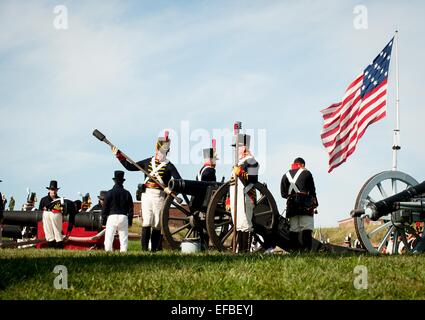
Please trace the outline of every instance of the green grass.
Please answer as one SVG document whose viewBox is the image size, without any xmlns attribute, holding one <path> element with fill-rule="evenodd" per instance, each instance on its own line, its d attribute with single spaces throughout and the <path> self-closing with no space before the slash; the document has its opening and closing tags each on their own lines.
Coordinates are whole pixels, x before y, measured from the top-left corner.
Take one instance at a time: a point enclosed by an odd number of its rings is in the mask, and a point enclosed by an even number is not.
<svg viewBox="0 0 425 320">
<path fill-rule="evenodd" d="M 308 254 L 268 255 L 257 254 L 247 255 L 233 255 L 229 253 L 212 252 L 195 255 L 183 255 L 177 252 L 165 251 L 153 254 L 139 252 L 139 242 L 133 241 L 130 246 L 131 251 L 125 254 L 116 253 L 110 254 L 100 251 L 33 250 L 0 250 L 0 300 L 9 299 L 257 299 L 425 299 L 425 255 L 391 256 Z M 56 276 L 53 272 L 55 265 L 65 265 L 68 270 L 68 290 L 54 290 L 53 281 Z M 355 290 L 353 283 L 355 276 L 353 270 L 356 265 L 365 265 L 368 269 L 368 290 Z"/>
</svg>

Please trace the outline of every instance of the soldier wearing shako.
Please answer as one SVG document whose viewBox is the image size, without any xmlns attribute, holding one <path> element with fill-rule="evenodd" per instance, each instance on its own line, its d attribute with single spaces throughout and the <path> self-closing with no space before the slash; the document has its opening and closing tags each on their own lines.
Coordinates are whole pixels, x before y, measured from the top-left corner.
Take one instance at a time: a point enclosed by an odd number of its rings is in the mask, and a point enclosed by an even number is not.
<svg viewBox="0 0 425 320">
<path fill-rule="evenodd" d="M 151 241 L 151 251 L 156 251 L 160 250 L 161 244 L 160 213 L 167 194 L 155 181 L 147 176 L 145 176 L 144 189 L 141 200 L 142 204 L 142 221 L 141 244 L 142 250 L 148 250 L 149 241 Z M 164 185 L 168 185 L 169 179 L 182 179 L 174 165 L 167 159 L 167 155 L 170 149 L 170 145 L 171 141 L 168 136 L 168 131 L 165 131 L 165 136 L 158 138 L 156 145 L 155 155 L 140 161 L 136 163 L 152 176 L 154 176 L 158 181 Z M 137 167 L 126 160 L 126 159 L 117 148 L 112 148 L 113 152 L 125 168 L 130 171 L 139 171 Z"/>
<path fill-rule="evenodd" d="M 305 168 L 305 161 L 301 158 L 296 158 L 293 163 L 290 170 L 283 175 L 281 182 L 281 193 L 282 197 L 287 199 L 286 208 L 286 216 L 289 220 L 290 224 L 290 241 L 292 249 L 299 249 L 309 251 L 312 246 L 312 232 L 314 228 L 314 215 L 318 204 L 314 180 L 310 171 Z M 300 235 L 302 242 L 299 241 Z"/>
<path fill-rule="evenodd" d="M 203 165 L 196 178 L 197 181 L 211 181 L 216 182 L 216 161 L 218 160 L 216 152 L 215 142 L 214 138 L 212 142 L 213 147 L 209 148 L 203 149 L 203 157 L 204 161 Z"/>
<path fill-rule="evenodd" d="M 43 197 L 40 201 L 39 206 L 39 210 L 43 212 L 43 227 L 45 235 L 46 240 L 49 248 L 63 248 L 62 221 L 63 223 L 62 208 L 61 203 L 57 200 L 51 209 L 51 204 L 54 200 L 59 199 L 58 192 L 59 188 L 58 187 L 57 181 L 53 180 L 50 183 L 49 187 L 45 188 L 49 190 L 47 196 Z"/>
<path fill-rule="evenodd" d="M 203 149 L 203 165 L 196 177 L 196 181 L 216 182 L 216 161 L 218 160 L 216 152 L 216 142 L 214 138 L 212 141 L 212 148 L 207 148 Z M 205 224 L 200 232 L 195 231 L 194 235 L 199 234 L 201 241 L 201 246 L 202 250 L 207 249 L 209 244 L 209 239 L 207 230 L 205 228 Z M 190 201 L 190 207 L 194 210 L 201 210 L 203 204 L 206 198 L 202 197 L 192 197 Z"/>
<path fill-rule="evenodd" d="M 256 204 L 256 192 L 254 186 L 258 181 L 258 176 L 259 164 L 249 150 L 250 144 L 250 136 L 245 134 L 238 134 L 237 140 L 238 144 L 237 148 L 238 152 L 238 162 L 236 166 L 234 166 L 230 183 L 230 204 L 232 215 L 234 218 L 235 186 L 235 178 L 238 178 L 237 189 L 237 203 L 236 228 L 237 234 L 238 252 L 248 252 L 250 248 L 251 233 L 253 230 L 252 216 L 253 218 L 253 210 Z"/>
</svg>

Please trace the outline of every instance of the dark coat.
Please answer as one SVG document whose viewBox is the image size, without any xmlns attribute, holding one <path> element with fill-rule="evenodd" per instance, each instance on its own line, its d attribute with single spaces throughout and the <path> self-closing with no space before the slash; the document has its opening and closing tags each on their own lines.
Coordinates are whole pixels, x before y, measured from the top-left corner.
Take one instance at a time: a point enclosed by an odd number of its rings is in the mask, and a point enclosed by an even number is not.
<svg viewBox="0 0 425 320">
<path fill-rule="evenodd" d="M 102 224 L 105 225 L 107 220 L 107 216 L 114 214 L 120 214 L 125 215 L 129 217 L 129 225 L 131 225 L 133 214 L 133 200 L 130 192 L 125 189 L 121 184 L 115 184 L 113 188 L 106 193 L 104 202 L 104 206 L 102 212 Z"/>
<path fill-rule="evenodd" d="M 211 181 L 216 182 L 216 169 L 211 167 L 207 167 L 204 171 L 205 166 L 203 166 L 199 172 L 200 173 L 202 172 L 201 178 L 200 181 Z M 199 173 L 195 179 L 198 180 Z M 201 171 L 203 170 L 203 172 Z"/>
<path fill-rule="evenodd" d="M 282 178 L 281 183 L 281 196 L 287 200 L 287 209 L 286 216 L 290 217 L 298 215 L 314 215 L 314 210 L 318 205 L 315 185 L 313 177 L 310 171 L 305 169 L 300 175 L 295 183 L 300 192 L 297 194 L 293 189 L 289 195 L 290 183 L 285 173 Z M 289 174 L 294 178 L 299 169 L 290 169 Z"/>
</svg>

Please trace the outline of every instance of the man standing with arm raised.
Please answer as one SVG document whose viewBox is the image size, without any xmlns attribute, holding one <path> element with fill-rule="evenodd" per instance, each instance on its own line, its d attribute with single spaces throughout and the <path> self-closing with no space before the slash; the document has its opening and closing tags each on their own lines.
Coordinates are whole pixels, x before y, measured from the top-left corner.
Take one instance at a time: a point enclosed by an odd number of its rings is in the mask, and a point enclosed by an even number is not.
<svg viewBox="0 0 425 320">
<path fill-rule="evenodd" d="M 160 213 L 167 194 L 156 181 L 145 175 L 145 180 L 143 184 L 143 191 L 141 200 L 142 204 L 142 215 L 141 246 L 142 250 L 147 251 L 150 240 L 152 252 L 160 250 L 161 244 Z M 164 137 L 159 137 L 156 144 L 155 155 L 137 162 L 137 165 L 147 172 L 165 187 L 171 179 L 182 179 L 174 165 L 167 159 L 167 155 L 170 149 L 170 145 L 171 141 L 168 136 L 168 131 L 165 131 Z M 128 161 L 116 147 L 112 147 L 112 151 L 124 167 L 130 171 L 140 171 L 138 167 Z"/>
</svg>

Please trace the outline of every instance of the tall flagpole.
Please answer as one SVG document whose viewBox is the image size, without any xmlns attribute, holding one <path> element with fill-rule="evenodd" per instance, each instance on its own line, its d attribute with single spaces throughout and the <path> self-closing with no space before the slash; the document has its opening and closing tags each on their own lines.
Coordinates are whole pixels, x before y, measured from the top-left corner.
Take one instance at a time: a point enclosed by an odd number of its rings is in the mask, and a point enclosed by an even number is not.
<svg viewBox="0 0 425 320">
<path fill-rule="evenodd" d="M 396 30 L 394 39 L 395 51 L 396 84 L 396 126 L 394 130 L 393 151 L 393 157 L 392 170 L 395 171 L 397 170 L 397 152 L 401 149 L 400 142 L 400 130 L 399 107 L 399 76 L 398 53 L 398 30 Z"/>
</svg>

